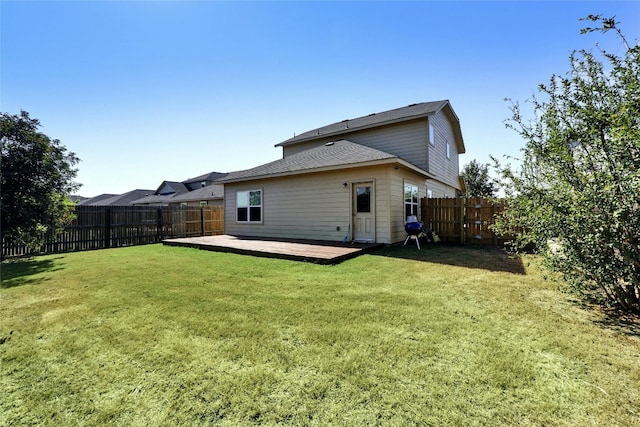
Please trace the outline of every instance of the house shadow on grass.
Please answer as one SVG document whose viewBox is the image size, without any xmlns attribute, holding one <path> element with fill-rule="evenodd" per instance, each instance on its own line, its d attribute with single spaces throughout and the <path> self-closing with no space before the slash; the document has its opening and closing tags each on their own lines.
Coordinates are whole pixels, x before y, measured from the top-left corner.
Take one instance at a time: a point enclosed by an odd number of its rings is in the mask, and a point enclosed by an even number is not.
<svg viewBox="0 0 640 427">
<path fill-rule="evenodd" d="M 526 274 L 525 268 L 521 258 L 511 256 L 503 249 L 497 247 L 487 246 L 454 245 L 446 244 L 432 244 L 422 245 L 422 249 L 418 250 L 414 243 L 406 246 L 398 245 L 386 247 L 373 253 L 372 255 L 389 257 L 436 263 L 462 267 L 487 270 L 497 272 L 505 272 L 522 275 Z"/>
<path fill-rule="evenodd" d="M 40 273 L 55 271 L 61 268 L 56 266 L 55 260 L 60 258 L 40 260 L 28 259 L 20 259 L 3 262 L 0 266 L 0 287 L 5 289 L 19 286 L 39 284 L 49 279 L 43 277 L 32 277 Z"/>
</svg>

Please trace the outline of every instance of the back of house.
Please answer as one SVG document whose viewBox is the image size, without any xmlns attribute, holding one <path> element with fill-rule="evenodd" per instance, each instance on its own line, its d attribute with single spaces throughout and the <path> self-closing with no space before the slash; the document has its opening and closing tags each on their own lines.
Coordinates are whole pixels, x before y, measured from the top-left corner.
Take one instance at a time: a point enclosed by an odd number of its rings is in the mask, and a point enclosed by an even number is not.
<svg viewBox="0 0 640 427">
<path fill-rule="evenodd" d="M 407 215 L 420 215 L 419 199 L 423 197 L 456 197 L 462 189 L 458 157 L 465 149 L 458 118 L 449 102 L 445 100 L 418 104 L 338 122 L 302 133 L 276 145 L 284 150 L 282 159 L 242 171 L 232 172 L 220 181 L 225 184 L 225 233 L 235 235 L 322 240 L 394 243 L 405 239 L 404 224 Z"/>
</svg>

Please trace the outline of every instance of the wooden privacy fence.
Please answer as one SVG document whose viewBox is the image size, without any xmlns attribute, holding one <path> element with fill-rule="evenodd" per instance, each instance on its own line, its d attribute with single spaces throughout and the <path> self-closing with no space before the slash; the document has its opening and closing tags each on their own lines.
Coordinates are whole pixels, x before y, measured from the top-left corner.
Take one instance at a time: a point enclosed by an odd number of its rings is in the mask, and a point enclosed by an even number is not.
<svg viewBox="0 0 640 427">
<path fill-rule="evenodd" d="M 505 202 L 480 198 L 422 198 L 421 203 L 422 220 L 426 227 L 437 233 L 441 240 L 445 242 L 490 245 L 501 245 L 513 238 L 510 236 L 500 236 L 494 233 L 490 227 L 495 221 L 495 216 L 500 214 L 505 208 Z"/>
<path fill-rule="evenodd" d="M 35 253 L 57 253 L 156 243 L 168 238 L 187 237 L 224 234 L 224 221 L 223 208 L 216 206 L 193 207 L 125 206 L 118 207 L 96 206 L 75 206 L 75 219 L 61 233 L 46 236 L 44 244 L 36 251 L 21 245 L 2 245 L 2 257 L 20 256 Z"/>
</svg>

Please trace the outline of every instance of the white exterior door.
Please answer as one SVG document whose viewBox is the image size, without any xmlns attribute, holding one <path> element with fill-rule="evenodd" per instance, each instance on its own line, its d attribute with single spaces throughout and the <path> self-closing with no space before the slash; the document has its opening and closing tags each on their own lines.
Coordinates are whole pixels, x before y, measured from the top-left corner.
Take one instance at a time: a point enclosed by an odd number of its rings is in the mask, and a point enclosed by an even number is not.
<svg viewBox="0 0 640 427">
<path fill-rule="evenodd" d="M 352 239 L 355 241 L 360 241 L 375 242 L 375 199 L 373 182 L 363 182 L 361 183 L 353 183 L 352 188 L 353 226 L 353 235 Z"/>
</svg>

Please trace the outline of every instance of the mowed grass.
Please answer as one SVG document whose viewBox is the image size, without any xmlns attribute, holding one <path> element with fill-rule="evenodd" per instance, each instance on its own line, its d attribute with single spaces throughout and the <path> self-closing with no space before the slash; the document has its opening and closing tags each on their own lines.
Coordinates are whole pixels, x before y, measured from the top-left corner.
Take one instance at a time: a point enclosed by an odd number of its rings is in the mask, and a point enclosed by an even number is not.
<svg viewBox="0 0 640 427">
<path fill-rule="evenodd" d="M 2 264 L 0 295 L 0 425 L 323 425 L 354 426 L 457 425 L 562 425 L 625 426 L 640 425 L 640 338 L 636 324 L 614 325 L 593 311 L 581 307 L 557 290 L 559 284 L 544 280 L 539 270 L 494 250 L 431 246 L 419 252 L 413 247 L 389 248 L 333 266 L 328 266 L 153 245 L 147 246 L 47 256 Z"/>
</svg>

